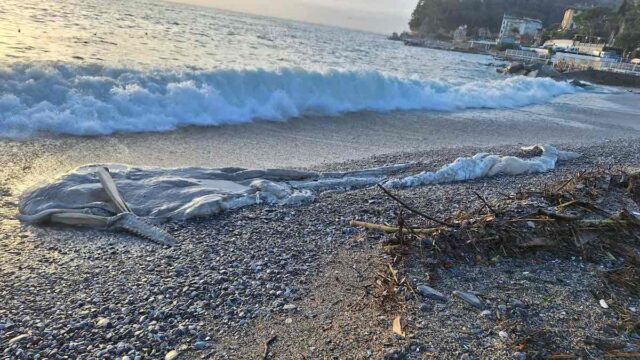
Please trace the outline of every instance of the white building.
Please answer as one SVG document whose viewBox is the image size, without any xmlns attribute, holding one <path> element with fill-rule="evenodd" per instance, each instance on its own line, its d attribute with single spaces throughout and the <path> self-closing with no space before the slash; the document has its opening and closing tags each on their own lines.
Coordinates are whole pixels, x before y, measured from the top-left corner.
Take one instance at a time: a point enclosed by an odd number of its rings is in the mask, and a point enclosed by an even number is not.
<svg viewBox="0 0 640 360">
<path fill-rule="evenodd" d="M 467 37 L 467 25 L 460 25 L 453 33 L 453 40 L 457 42 L 461 42 L 466 41 Z"/>
<path fill-rule="evenodd" d="M 532 43 L 540 38 L 543 28 L 542 21 L 537 19 L 533 19 L 522 17 L 517 17 L 505 14 L 502 23 L 499 35 L 498 42 L 503 44 L 526 43 Z"/>
</svg>

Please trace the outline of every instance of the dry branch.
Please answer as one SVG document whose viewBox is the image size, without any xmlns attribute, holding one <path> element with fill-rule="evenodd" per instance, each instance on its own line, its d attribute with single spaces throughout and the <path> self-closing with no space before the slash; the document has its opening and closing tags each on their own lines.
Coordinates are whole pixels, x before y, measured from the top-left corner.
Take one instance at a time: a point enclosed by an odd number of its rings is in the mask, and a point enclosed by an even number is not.
<svg viewBox="0 0 640 360">
<path fill-rule="evenodd" d="M 394 195 L 389 192 L 385 187 L 378 183 L 378 186 L 385 194 L 411 212 L 416 214 L 424 218 L 432 221 L 444 226 L 452 227 L 452 225 L 440 220 L 434 218 L 422 212 L 411 207 Z"/>
<path fill-rule="evenodd" d="M 401 229 L 398 227 L 393 227 L 385 225 L 371 223 L 354 220 L 350 221 L 350 226 L 364 228 L 383 232 L 387 234 L 392 234 L 400 232 L 402 229 L 402 233 L 406 234 L 410 234 L 429 235 L 434 234 L 445 229 L 446 228 L 441 227 L 435 228 L 421 228 L 413 229 L 405 227 Z"/>
</svg>

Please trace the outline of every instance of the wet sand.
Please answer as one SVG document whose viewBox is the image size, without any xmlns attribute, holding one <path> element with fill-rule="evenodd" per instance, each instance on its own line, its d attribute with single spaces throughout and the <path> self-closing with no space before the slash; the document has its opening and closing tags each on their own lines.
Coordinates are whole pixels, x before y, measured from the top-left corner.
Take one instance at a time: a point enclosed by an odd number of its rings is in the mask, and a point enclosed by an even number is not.
<svg viewBox="0 0 640 360">
<path fill-rule="evenodd" d="M 304 167 L 365 158 L 375 155 L 467 146 L 485 146 L 544 143 L 565 143 L 588 144 L 623 138 L 634 138 L 640 136 L 640 112 L 637 108 L 640 93 L 625 92 L 611 95 L 591 94 L 559 97 L 550 104 L 530 106 L 518 109 L 492 110 L 473 110 L 454 113 L 423 112 L 359 113 L 336 117 L 308 117 L 282 122 L 261 121 L 248 124 L 216 127 L 190 127 L 167 133 L 121 134 L 101 137 L 49 137 L 18 141 L 0 140 L 0 148 L 6 157 L 0 179 L 18 191 L 84 164 L 113 162 L 166 167 L 193 166 L 219 167 L 223 166 L 258 167 Z"/>
</svg>

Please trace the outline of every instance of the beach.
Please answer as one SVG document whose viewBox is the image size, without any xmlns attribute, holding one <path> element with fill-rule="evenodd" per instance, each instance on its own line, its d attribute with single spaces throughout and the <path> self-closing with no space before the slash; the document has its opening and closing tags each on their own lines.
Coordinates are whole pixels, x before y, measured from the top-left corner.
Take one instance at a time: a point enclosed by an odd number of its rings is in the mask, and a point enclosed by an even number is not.
<svg viewBox="0 0 640 360">
<path fill-rule="evenodd" d="M 384 236 L 350 227 L 349 220 L 356 219 L 382 223 L 393 222 L 397 206 L 375 188 L 325 194 L 310 205 L 298 207 L 252 207 L 211 218 L 161 225 L 181 242 L 177 248 L 162 248 L 123 233 L 53 227 L 19 227 L 15 221 L 3 220 L 1 292 L 6 302 L 2 308 L 3 344 L 26 334 L 6 347 L 5 354 L 18 351 L 18 358 L 39 353 L 43 357 L 71 354 L 99 357 L 161 358 L 175 351 L 186 358 L 261 358 L 268 339 L 270 358 L 332 357 L 375 358 L 401 358 L 483 356 L 512 359 L 516 350 L 497 335 L 513 321 L 534 332 L 536 328 L 563 329 L 542 353 L 601 354 L 605 351 L 583 343 L 585 336 L 613 339 L 628 351 L 634 351 L 634 340 L 623 333 L 612 334 L 606 324 L 616 324 L 616 314 L 601 308 L 589 292 L 604 286 L 597 274 L 599 265 L 574 257 L 560 257 L 548 252 L 535 253 L 523 258 L 505 258 L 493 264 L 477 265 L 461 262 L 437 273 L 438 281 L 426 281 L 418 263 L 408 262 L 401 271 L 409 273 L 413 284 L 428 283 L 447 294 L 454 290 L 475 290 L 491 301 L 490 310 L 504 304 L 509 310 L 508 323 L 454 300 L 443 302 L 411 297 L 401 309 L 381 309 L 370 285 L 389 259 L 380 247 Z M 566 179 L 580 171 L 617 165 L 639 166 L 638 140 L 632 139 L 587 145 L 559 144 L 560 148 L 579 152 L 583 157 L 559 166 L 555 171 L 540 175 L 510 176 L 460 183 L 420 187 L 402 191 L 398 194 L 433 215 L 443 216 L 456 210 L 478 207 L 472 191 L 481 192 L 488 201 L 496 201 L 504 194 Z M 345 162 L 313 166 L 329 170 L 362 168 L 392 163 L 417 162 L 418 167 L 408 171 L 434 170 L 458 157 L 482 151 L 517 155 L 517 147 L 507 146 L 442 148 L 367 157 Z M 409 337 L 403 338 L 393 334 L 390 321 L 399 313 L 403 315 Z M 615 303 L 626 308 L 637 308 L 637 298 L 617 291 Z M 14 165 L 26 168 L 37 163 L 33 158 L 21 163 L 13 157 Z M 13 200 L 4 201 L 3 218 L 10 210 Z"/>
<path fill-rule="evenodd" d="M 638 281 L 640 117 L 638 90 L 495 73 L 504 63 L 489 56 L 404 46 L 378 34 L 193 6 L 146 0 L 126 2 L 9 0 L 0 4 L 0 235 L 0 354 L 6 359 L 424 359 L 512 359 L 633 357 L 640 353 Z"/>
<path fill-rule="evenodd" d="M 442 303 L 411 298 L 402 311 L 410 337 L 395 337 L 390 322 L 399 310 L 384 310 L 367 287 L 388 260 L 380 245 L 385 237 L 349 227 L 351 219 L 393 224 L 396 205 L 374 188 L 320 195 L 312 204 L 298 207 L 256 206 L 213 217 L 161 225 L 181 242 L 178 248 L 165 249 L 123 233 L 56 227 L 21 226 L 15 218 L 20 193 L 86 163 L 116 163 L 168 167 L 203 166 L 207 167 L 244 166 L 251 168 L 279 167 L 321 170 L 353 170 L 400 163 L 418 163 L 403 174 L 436 169 L 458 157 L 477 153 L 518 154 L 518 144 L 547 143 L 582 154 L 581 158 L 559 166 L 549 173 L 414 188 L 402 191 L 401 196 L 434 215 L 477 206 L 471 191 L 478 191 L 494 202 L 506 193 L 565 179 L 580 171 L 601 167 L 640 165 L 636 124 L 629 112 L 637 93 L 612 94 L 607 100 L 621 105 L 618 115 L 594 106 L 575 107 L 576 113 L 558 113 L 534 106 L 517 110 L 448 114 L 428 113 L 358 114 L 337 118 L 302 118 L 285 123 L 263 122 L 212 128 L 187 128 L 168 133 L 82 138 L 65 136 L 3 142 L 1 263 L 2 279 L 4 344 L 25 333 L 30 335 L 5 349 L 44 357 L 71 354 L 100 357 L 161 358 L 175 350 L 185 358 L 261 358 L 268 339 L 270 358 L 324 358 L 333 356 L 360 358 L 404 358 L 474 356 L 511 359 L 515 350 L 498 339 L 504 322 L 452 300 Z M 534 326 L 563 328 L 563 336 L 550 344 L 552 352 L 601 351 L 583 343 L 585 336 L 612 338 L 605 325 L 616 320 L 615 315 L 600 308 L 588 291 L 602 286 L 596 264 L 573 257 L 565 258 L 544 252 L 523 258 L 507 258 L 494 265 L 455 264 L 452 269 L 438 273 L 439 280 L 432 284 L 441 291 L 478 290 L 493 302 L 491 306 L 519 304 L 534 318 L 512 317 L 532 331 Z M 414 284 L 428 283 L 418 265 L 405 264 Z M 626 308 L 637 308 L 637 297 L 620 295 L 615 301 Z M 615 339 L 631 352 L 635 342 L 621 333 Z M 547 303 L 549 297 L 557 298 L 550 308 Z"/>
</svg>

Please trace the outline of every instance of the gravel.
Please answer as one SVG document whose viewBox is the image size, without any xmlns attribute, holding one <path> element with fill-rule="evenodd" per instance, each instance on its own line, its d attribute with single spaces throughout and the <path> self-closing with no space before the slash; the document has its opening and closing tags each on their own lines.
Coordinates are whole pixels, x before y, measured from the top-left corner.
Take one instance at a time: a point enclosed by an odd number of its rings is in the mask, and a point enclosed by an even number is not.
<svg viewBox="0 0 640 360">
<path fill-rule="evenodd" d="M 92 358 L 254 358 L 262 356 L 266 339 L 278 335 L 268 349 L 274 357 L 303 355 L 308 358 L 357 357 L 419 358 L 427 353 L 441 357 L 521 358 L 529 349 L 518 352 L 515 339 L 538 328 L 551 351 L 565 353 L 584 348 L 598 356 L 604 352 L 582 342 L 586 335 L 615 339 L 630 349 L 638 343 L 623 332 L 611 332 L 617 319 L 610 310 L 601 308 L 588 290 L 602 285 L 596 274 L 598 266 L 575 259 L 559 259 L 548 253 L 520 259 L 502 259 L 493 265 L 460 264 L 439 272 L 434 283 L 419 263 L 407 263 L 405 271 L 424 297 L 408 301 L 405 317 L 408 338 L 398 338 L 390 330 L 394 314 L 378 306 L 370 285 L 387 260 L 380 249 L 381 235 L 348 227 L 351 218 L 373 222 L 394 222 L 397 206 L 375 189 L 322 194 L 314 204 L 297 208 L 252 207 L 215 218 L 161 224 L 181 242 L 180 247 L 164 249 L 125 234 L 60 227 L 20 227 L 10 216 L 15 210 L 20 172 L 33 164 L 33 157 L 13 158 L 6 174 L 0 177 L 0 294 L 0 344 L 4 357 L 20 359 L 69 357 Z M 640 165 L 640 142 L 629 140 L 562 149 L 579 151 L 586 156 L 547 174 L 481 180 L 463 184 L 447 184 L 399 191 L 399 195 L 435 215 L 478 205 L 472 191 L 480 191 L 489 201 L 516 189 L 561 179 L 578 170 L 600 165 Z M 517 153 L 515 146 L 486 149 L 463 148 L 379 156 L 363 161 L 327 165 L 322 169 L 333 170 L 411 161 L 419 162 L 413 172 L 435 169 L 457 158 L 480 150 Z M 616 301 L 626 307 L 639 307 L 638 299 L 621 296 Z M 466 304 L 479 296 L 488 314 Z M 449 301 L 447 295 L 464 289 L 464 301 Z"/>
</svg>

